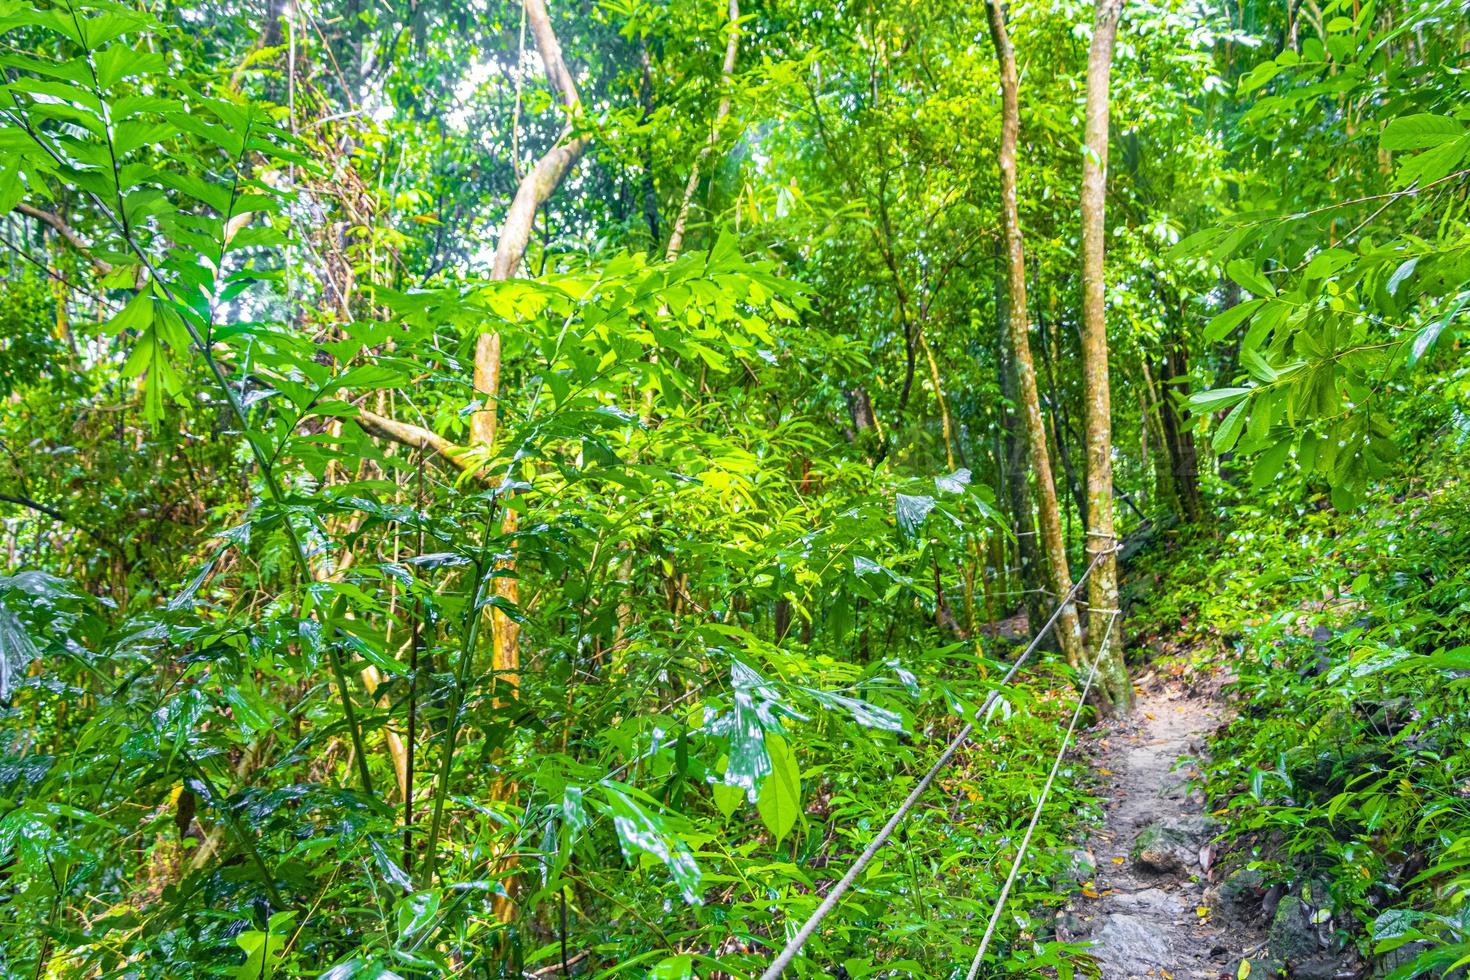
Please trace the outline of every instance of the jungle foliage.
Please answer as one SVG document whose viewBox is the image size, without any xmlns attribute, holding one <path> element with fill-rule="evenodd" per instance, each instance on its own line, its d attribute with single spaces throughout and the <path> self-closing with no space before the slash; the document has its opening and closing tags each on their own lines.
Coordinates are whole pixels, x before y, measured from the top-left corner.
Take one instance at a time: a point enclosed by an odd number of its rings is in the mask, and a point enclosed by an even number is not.
<svg viewBox="0 0 1470 980">
<path fill-rule="evenodd" d="M 263 3 L 0 0 L 0 520 L 0 975 L 44 977 L 756 977 L 966 722 L 978 730 L 794 964 L 793 976 L 962 976 L 1092 664 L 1112 664 L 1088 720 L 1128 710 L 1124 660 L 1179 654 L 1235 670 L 1239 717 L 1221 734 L 1208 785 L 1239 860 L 1281 884 L 1319 883 L 1333 896 L 1331 927 L 1370 956 L 1405 947 L 1400 976 L 1442 973 L 1470 953 L 1465 501 L 1470 389 L 1459 346 L 1470 306 L 1470 33 L 1458 0 L 1124 3 L 1100 89 L 1096 33 L 1119 4 L 612 0 Z M 986 975 L 1085 971 L 1086 950 L 1055 940 L 1047 912 L 1068 889 L 1068 846 L 1095 809 L 1085 765 L 1066 763 L 1008 908 Z M 999 681 L 1066 587 L 1097 565 L 1078 635 Z M 1014 116 L 1005 109 L 1000 36 L 1015 50 Z M 1084 173 L 1099 174 L 1107 150 L 1105 194 L 1083 199 Z M 1116 644 L 1100 626 L 1112 605 L 1125 614 Z M 1083 125 L 1101 95 L 1104 129 Z"/>
</svg>

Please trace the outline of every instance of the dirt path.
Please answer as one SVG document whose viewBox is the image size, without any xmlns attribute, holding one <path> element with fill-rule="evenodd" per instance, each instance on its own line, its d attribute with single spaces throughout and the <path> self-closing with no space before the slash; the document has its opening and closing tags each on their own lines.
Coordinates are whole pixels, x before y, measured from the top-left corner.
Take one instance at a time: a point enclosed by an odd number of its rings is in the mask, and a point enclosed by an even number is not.
<svg viewBox="0 0 1470 980">
<path fill-rule="evenodd" d="M 1089 859 L 1095 867 L 1091 879 L 1074 897 L 1058 926 L 1062 938 L 1090 941 L 1103 980 L 1150 977 L 1192 980 L 1235 976 L 1241 958 L 1253 954 L 1265 938 L 1250 927 L 1226 928 L 1216 923 L 1206 895 L 1213 858 L 1212 838 L 1218 830 L 1203 812 L 1203 795 L 1187 783 L 1200 774 L 1191 760 L 1202 755 L 1206 735 L 1220 722 L 1220 702 L 1203 692 L 1192 696 L 1180 682 L 1148 680 L 1141 688 L 1134 715 L 1101 731 L 1090 743 L 1094 766 L 1103 778 L 1098 792 L 1107 800 L 1104 823 L 1087 843 L 1083 866 Z"/>
</svg>

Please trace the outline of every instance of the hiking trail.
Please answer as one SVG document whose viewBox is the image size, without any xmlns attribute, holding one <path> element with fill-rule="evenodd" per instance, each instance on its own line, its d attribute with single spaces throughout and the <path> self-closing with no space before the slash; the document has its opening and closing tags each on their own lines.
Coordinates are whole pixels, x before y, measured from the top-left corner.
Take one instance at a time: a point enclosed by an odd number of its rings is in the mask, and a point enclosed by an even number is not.
<svg viewBox="0 0 1470 980">
<path fill-rule="evenodd" d="M 1224 713 L 1215 676 L 1191 682 L 1150 672 L 1134 683 L 1138 701 L 1131 715 L 1102 726 L 1080 748 L 1089 753 L 1100 780 L 1097 793 L 1104 799 L 1104 820 L 1074 857 L 1074 872 L 1081 886 L 1059 916 L 1058 934 L 1061 939 L 1089 942 L 1103 980 L 1145 977 L 1180 980 L 1236 978 L 1242 958 L 1252 959 L 1266 943 L 1261 923 L 1215 911 L 1218 889 L 1212 890 L 1217 823 L 1204 812 L 1203 792 L 1189 782 L 1198 778 L 1207 735 L 1220 724 Z"/>
</svg>

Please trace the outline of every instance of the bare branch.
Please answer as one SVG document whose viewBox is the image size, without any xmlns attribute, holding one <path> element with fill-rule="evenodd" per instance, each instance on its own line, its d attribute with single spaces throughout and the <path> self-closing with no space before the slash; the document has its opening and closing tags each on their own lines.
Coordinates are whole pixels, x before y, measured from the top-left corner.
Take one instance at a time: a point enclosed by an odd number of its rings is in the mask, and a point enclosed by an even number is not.
<svg viewBox="0 0 1470 980">
<path fill-rule="evenodd" d="M 471 473 L 471 466 L 463 457 L 464 449 L 429 429 L 360 409 L 354 420 L 368 434 L 433 454 L 447 462 L 462 473 Z M 485 479 L 477 474 L 477 479 Z"/>
<path fill-rule="evenodd" d="M 19 203 L 14 206 L 14 211 L 40 221 L 49 226 L 74 250 L 90 262 L 99 273 L 104 275 L 112 271 L 113 265 L 93 255 L 89 245 L 57 214 L 37 208 L 24 203 Z"/>
</svg>

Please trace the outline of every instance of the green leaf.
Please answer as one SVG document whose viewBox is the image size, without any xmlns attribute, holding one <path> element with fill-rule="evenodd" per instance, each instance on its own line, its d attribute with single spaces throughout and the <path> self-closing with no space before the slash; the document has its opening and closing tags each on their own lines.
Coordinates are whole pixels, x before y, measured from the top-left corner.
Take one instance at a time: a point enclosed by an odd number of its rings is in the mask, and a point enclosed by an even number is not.
<svg viewBox="0 0 1470 980">
<path fill-rule="evenodd" d="M 1232 448 L 1238 439 L 1242 425 L 1245 419 L 1244 410 L 1249 402 L 1243 401 L 1235 406 L 1215 432 L 1212 438 L 1212 446 L 1216 452 L 1225 452 Z"/>
<path fill-rule="evenodd" d="M 1190 409 L 1200 415 L 1235 403 L 1246 397 L 1251 393 L 1252 389 L 1240 387 L 1227 387 L 1197 392 L 1191 395 L 1188 402 Z"/>
<path fill-rule="evenodd" d="M 399 934 L 404 939 L 412 939 L 430 925 L 439 910 L 442 899 L 442 892 L 436 888 L 413 893 L 398 900 L 395 906 L 396 923 Z"/>
<path fill-rule="evenodd" d="M 1264 299 L 1252 299 L 1238 304 L 1213 317 L 1205 326 L 1203 334 L 1206 341 L 1213 343 L 1218 342 L 1268 301 Z"/>
<path fill-rule="evenodd" d="M 1246 95 L 1271 81 L 1281 70 L 1282 66 L 1273 61 L 1263 61 L 1255 66 L 1239 83 L 1238 90 L 1239 95 Z"/>
<path fill-rule="evenodd" d="M 1398 172 L 1398 183 L 1402 186 L 1416 183 L 1421 187 L 1436 183 L 1457 169 L 1470 153 L 1470 136 L 1463 136 L 1432 148 L 1402 163 Z"/>
<path fill-rule="evenodd" d="M 693 975 L 693 958 L 688 955 L 676 955 L 664 959 L 654 966 L 647 974 L 649 980 L 689 980 Z"/>
<path fill-rule="evenodd" d="M 742 788 L 754 800 L 760 782 L 772 769 L 766 742 L 769 732 L 779 731 L 782 717 L 800 718 L 799 714 L 783 700 L 775 688 L 753 668 L 737 659 L 731 663 L 732 708 L 708 725 L 710 735 L 727 738 L 728 759 L 724 777 L 725 784 Z"/>
<path fill-rule="evenodd" d="M 1399 287 L 1414 272 L 1419 260 L 1417 256 L 1408 259 L 1401 263 L 1388 280 L 1385 288 L 1389 295 L 1396 295 Z"/>
<path fill-rule="evenodd" d="M 1408 361 L 1411 366 L 1419 361 L 1434 345 L 1444 330 L 1457 316 L 1470 300 L 1470 292 L 1464 292 L 1460 297 L 1456 305 L 1449 311 L 1420 330 L 1412 343 Z"/>
<path fill-rule="evenodd" d="M 1251 473 L 1251 481 L 1253 486 L 1259 489 L 1269 485 L 1278 479 L 1281 475 L 1282 468 L 1287 461 L 1293 440 L 1288 439 L 1280 442 L 1263 451 L 1257 459 Z"/>
<path fill-rule="evenodd" d="M 935 488 L 941 492 L 954 493 L 963 493 L 972 481 L 972 472 L 967 468 L 959 468 L 952 473 L 934 478 Z"/>
<path fill-rule="evenodd" d="M 15 678 L 21 676 L 29 664 L 39 655 L 33 640 L 17 616 L 0 599 L 0 702 L 8 701 Z"/>
<path fill-rule="evenodd" d="M 1264 297 L 1272 297 L 1276 295 L 1276 290 L 1262 272 L 1256 268 L 1254 264 L 1245 259 L 1236 259 L 1229 262 L 1226 267 L 1226 273 L 1233 280 L 1257 296 Z"/>
<path fill-rule="evenodd" d="M 1353 253 L 1344 249 L 1336 248 L 1329 248 L 1314 256 L 1304 270 L 1304 276 L 1309 279 L 1321 279 L 1335 274 L 1351 262 L 1355 257 Z"/>
<path fill-rule="evenodd" d="M 268 920 L 267 932 L 247 931 L 236 937 L 236 944 L 247 953 L 246 961 L 235 972 L 235 980 L 271 980 L 284 957 L 286 944 L 290 934 L 289 926 L 296 913 L 291 911 L 273 913 Z"/>
<path fill-rule="evenodd" d="M 936 506 L 936 501 L 932 496 L 922 495 L 910 495 L 901 493 L 896 495 L 896 517 L 898 525 L 903 533 L 910 536 L 915 535 L 925 519 Z"/>
<path fill-rule="evenodd" d="M 648 854 L 664 864 L 688 904 L 697 904 L 701 901 L 698 890 L 702 874 L 688 847 L 668 830 L 662 817 L 639 804 L 633 797 L 635 790 L 605 780 L 599 785 L 614 821 L 614 827 L 625 857 L 632 860 L 636 854 Z"/>
<path fill-rule="evenodd" d="M 725 782 L 712 782 L 711 789 L 714 801 L 717 808 L 724 818 L 728 819 L 739 807 L 745 795 L 745 791 L 738 786 Z M 721 758 L 718 768 L 722 772 L 728 767 L 728 756 Z"/>
<path fill-rule="evenodd" d="M 1389 121 L 1380 137 L 1380 147 L 1385 150 L 1396 151 L 1428 148 L 1438 146 L 1458 137 L 1465 132 L 1464 125 L 1455 119 L 1435 114 L 1421 113 L 1396 118 Z"/>
<path fill-rule="evenodd" d="M 861 726 L 895 732 L 904 732 L 903 719 L 897 713 L 862 700 L 830 692 L 809 688 L 804 688 L 810 695 L 825 707 L 847 713 Z"/>
<path fill-rule="evenodd" d="M 771 759 L 772 770 L 763 783 L 757 802 L 757 808 L 763 822 L 778 845 L 794 825 L 800 813 L 800 787 L 799 772 L 794 754 L 784 739 L 775 735 L 767 735 L 766 746 Z"/>
</svg>

